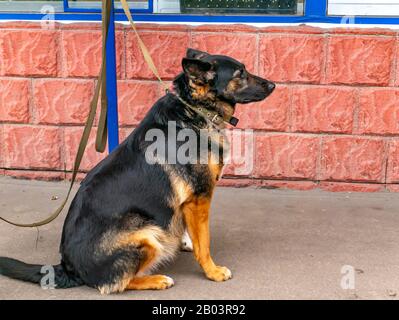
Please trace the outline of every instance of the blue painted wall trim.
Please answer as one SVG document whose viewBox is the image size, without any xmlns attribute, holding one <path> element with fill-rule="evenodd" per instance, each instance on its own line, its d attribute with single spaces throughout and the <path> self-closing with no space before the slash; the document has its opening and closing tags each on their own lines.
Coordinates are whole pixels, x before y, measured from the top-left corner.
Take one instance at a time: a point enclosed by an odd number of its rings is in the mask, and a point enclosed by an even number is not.
<svg viewBox="0 0 399 320">
<path fill-rule="evenodd" d="M 132 10 L 136 21 L 155 22 L 201 22 L 238 23 L 326 23 L 339 24 L 342 20 L 343 16 L 327 16 L 327 0 L 305 0 L 305 6 L 304 15 L 300 16 L 283 16 L 285 15 L 273 16 L 223 15 L 197 15 L 175 14 L 150 14 L 153 10 L 153 0 L 149 0 L 149 9 Z M 68 0 L 63 0 L 66 13 L 57 13 L 54 17 L 55 20 L 93 21 L 101 21 L 101 15 L 99 10 L 94 9 L 74 8 L 70 8 L 68 4 Z M 358 16 L 354 18 L 354 23 L 359 24 L 399 24 L 399 17 L 384 17 Z M 41 20 L 44 15 L 39 13 L 0 13 L 0 19 L 15 20 Z M 115 21 L 127 21 L 122 11 L 118 9 L 115 14 Z"/>
<path fill-rule="evenodd" d="M 319 0 L 317 1 L 305 1 L 305 16 L 310 17 L 314 16 L 315 17 L 320 17 L 327 16 L 327 0 Z"/>
<path fill-rule="evenodd" d="M 179 15 L 159 14 L 135 14 L 134 17 L 137 22 L 197 22 L 212 23 L 210 22 L 227 23 L 326 23 L 339 24 L 342 20 L 343 16 L 303 16 L 211 16 L 189 15 L 177 14 Z M 93 13 L 58 13 L 54 15 L 54 20 L 65 21 L 101 21 L 101 14 Z M 374 17 L 356 16 L 353 21 L 357 24 L 389 24 L 394 25 L 399 24 L 399 17 Z M 0 20 L 40 20 L 46 15 L 40 14 L 8 13 L 0 13 Z M 127 21 L 126 17 L 122 14 L 115 14 L 115 21 Z"/>
</svg>

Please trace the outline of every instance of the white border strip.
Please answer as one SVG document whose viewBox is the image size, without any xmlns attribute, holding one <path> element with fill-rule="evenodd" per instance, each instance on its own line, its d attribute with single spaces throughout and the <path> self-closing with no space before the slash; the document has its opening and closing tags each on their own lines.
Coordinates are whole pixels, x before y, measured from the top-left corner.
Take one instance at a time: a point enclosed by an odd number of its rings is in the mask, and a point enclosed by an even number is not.
<svg viewBox="0 0 399 320">
<path fill-rule="evenodd" d="M 325 23 L 242 23 L 236 22 L 232 23 L 220 22 L 177 22 L 169 21 L 171 22 L 159 21 L 137 21 L 137 23 L 144 24 L 163 24 L 167 25 L 174 24 L 195 26 L 204 25 L 226 25 L 230 24 L 232 25 L 236 24 L 247 25 L 257 27 L 287 26 L 307 26 L 332 29 L 330 28 L 360 28 L 362 29 L 373 28 L 390 29 L 399 30 L 399 25 L 372 24 L 347 24 Z M 79 20 L 56 20 L 56 22 L 65 24 L 80 23 L 101 23 L 101 21 Z M 13 19 L 9 20 L 0 20 L 0 23 L 5 22 L 14 22 L 18 21 L 33 22 L 38 22 L 41 20 L 24 20 Z M 117 21 L 116 23 L 127 25 L 130 23 L 127 21 Z"/>
</svg>

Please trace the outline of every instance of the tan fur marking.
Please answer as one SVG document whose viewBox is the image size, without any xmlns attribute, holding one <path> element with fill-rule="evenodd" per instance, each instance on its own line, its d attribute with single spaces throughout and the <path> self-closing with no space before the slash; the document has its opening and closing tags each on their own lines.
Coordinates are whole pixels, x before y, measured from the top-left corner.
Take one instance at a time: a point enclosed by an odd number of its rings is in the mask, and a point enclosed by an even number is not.
<svg viewBox="0 0 399 320">
<path fill-rule="evenodd" d="M 219 112 L 225 116 L 229 116 L 229 117 L 233 116 L 233 115 L 235 111 L 235 107 L 234 107 L 230 104 L 224 101 L 218 101 L 220 100 L 216 101 L 216 108 Z"/>
<path fill-rule="evenodd" d="M 201 100 L 210 99 L 214 99 L 214 95 L 210 93 L 210 88 L 209 84 L 196 84 L 194 81 L 190 80 L 189 85 L 193 90 L 192 91 L 192 96 L 194 99 Z"/>
<path fill-rule="evenodd" d="M 209 165 L 209 169 L 211 173 L 212 177 L 215 182 L 220 180 L 223 167 L 223 165 L 218 163 L 211 163 L 210 161 Z"/>
<path fill-rule="evenodd" d="M 236 91 L 241 85 L 241 79 L 235 78 L 237 79 L 234 79 L 230 80 L 226 88 L 226 91 L 232 93 Z"/>
<path fill-rule="evenodd" d="M 177 237 L 167 232 L 156 226 L 149 226 L 126 235 L 119 240 L 118 245 L 120 246 L 133 245 L 145 251 L 145 259 L 141 262 L 137 272 L 137 276 L 143 274 L 149 271 L 164 261 L 172 259 L 178 250 L 180 238 Z"/>
<path fill-rule="evenodd" d="M 181 214 L 173 216 L 170 228 L 166 231 L 157 226 L 148 226 L 130 233 L 127 233 L 119 237 L 113 248 L 118 248 L 128 246 L 134 246 L 142 250 L 144 256 L 135 274 L 125 275 L 122 280 L 116 283 L 98 288 L 102 294 L 107 294 L 117 292 L 121 292 L 127 289 L 135 290 L 150 289 L 165 289 L 173 285 L 173 280 L 165 276 L 156 276 L 163 281 L 152 281 L 158 279 L 145 275 L 160 264 L 173 258 L 180 248 L 180 244 L 181 236 L 184 232 L 184 222 Z M 170 280 L 165 282 L 165 278 Z"/>
<path fill-rule="evenodd" d="M 189 202 L 184 204 L 182 209 L 188 230 L 193 243 L 193 252 L 196 259 L 203 269 L 208 278 L 215 281 L 224 281 L 231 278 L 231 272 L 227 268 L 216 266 L 211 257 L 210 252 L 209 216 L 211 197 L 198 197 Z"/>
<path fill-rule="evenodd" d="M 151 276 L 134 277 L 129 283 L 126 288 L 128 290 L 162 290 L 166 289 L 170 287 L 174 284 L 172 279 L 168 277 L 161 275 L 149 275 Z"/>
<path fill-rule="evenodd" d="M 211 174 L 213 182 L 220 180 L 222 172 L 224 165 L 223 161 L 220 160 L 219 157 L 211 153 L 208 158 L 208 164 L 209 170 Z M 218 141 L 214 140 L 214 144 L 219 144 L 220 148 L 221 149 L 226 138 L 227 137 L 222 136 L 218 136 Z"/>
<path fill-rule="evenodd" d="M 173 209 L 174 207 L 174 213 L 168 229 L 171 236 L 180 242 L 180 240 L 185 230 L 184 218 L 181 209 L 181 205 L 185 202 L 192 197 L 193 193 L 192 187 L 186 182 L 176 174 L 174 172 L 172 168 L 168 168 L 168 173 L 173 191 L 173 196 L 170 200 L 170 204 Z"/>
<path fill-rule="evenodd" d="M 192 187 L 177 174 L 171 166 L 165 165 L 163 167 L 169 178 L 173 190 L 173 194 L 172 199 L 169 199 L 170 206 L 176 210 L 180 208 L 181 204 L 185 202 L 192 196 L 193 192 Z"/>
<path fill-rule="evenodd" d="M 182 179 L 174 175 L 171 178 L 172 188 L 173 186 L 175 196 L 177 201 L 177 206 L 180 207 L 180 205 L 186 201 L 191 197 L 193 192 L 191 186 Z"/>
<path fill-rule="evenodd" d="M 163 250 L 163 246 L 160 241 L 160 239 L 165 237 L 159 227 L 146 227 L 146 228 L 138 230 L 133 233 L 128 235 L 120 240 L 119 243 L 120 246 L 132 245 L 142 249 L 145 253 L 145 259 L 141 261 L 139 268 L 137 273 L 143 273 L 153 265 L 156 260 L 157 256 L 161 254 Z"/>
</svg>

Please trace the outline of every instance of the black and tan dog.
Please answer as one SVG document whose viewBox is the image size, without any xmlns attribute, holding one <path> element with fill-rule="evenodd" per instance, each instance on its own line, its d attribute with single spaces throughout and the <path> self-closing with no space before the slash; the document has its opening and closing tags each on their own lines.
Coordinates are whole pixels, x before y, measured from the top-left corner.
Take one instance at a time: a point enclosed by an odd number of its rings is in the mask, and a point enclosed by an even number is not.
<svg viewBox="0 0 399 320">
<path fill-rule="evenodd" d="M 191 237 L 194 255 L 209 279 L 216 281 L 229 280 L 232 275 L 229 269 L 215 264 L 210 255 L 209 214 L 211 201 L 215 185 L 221 174 L 223 164 L 220 154 L 210 156 L 211 160 L 207 164 L 195 163 L 186 164 L 148 163 L 145 153 L 150 143 L 145 138 L 149 129 L 159 129 L 168 136 L 168 123 L 175 122 L 178 131 L 188 127 L 198 133 L 201 129 L 216 130 L 224 129 L 224 122 L 232 119 L 236 103 L 247 103 L 263 100 L 274 90 L 275 85 L 271 82 L 250 74 L 243 64 L 227 56 L 213 55 L 190 48 L 182 62 L 184 71 L 174 79 L 174 93 L 168 93 L 155 104 L 132 134 L 106 158 L 90 171 L 82 183 L 72 203 L 65 221 L 60 249 L 62 257 L 61 264 L 54 266 L 56 288 L 68 288 L 83 285 L 97 288 L 103 293 L 121 292 L 126 290 L 165 289 L 173 286 L 173 279 L 163 275 L 150 275 L 150 271 L 162 263 L 171 260 L 179 249 L 183 238 L 187 247 Z M 13 278 L 40 284 L 43 276 L 40 265 L 30 265 L 13 259 L 1 257 L 0 262 L 0 274 Z M 188 106 L 194 106 L 203 112 L 197 112 Z M 177 151 L 169 149 L 169 154 Z M 213 121 L 220 118 L 225 121 Z M 212 119 L 205 116 L 212 115 Z"/>
</svg>

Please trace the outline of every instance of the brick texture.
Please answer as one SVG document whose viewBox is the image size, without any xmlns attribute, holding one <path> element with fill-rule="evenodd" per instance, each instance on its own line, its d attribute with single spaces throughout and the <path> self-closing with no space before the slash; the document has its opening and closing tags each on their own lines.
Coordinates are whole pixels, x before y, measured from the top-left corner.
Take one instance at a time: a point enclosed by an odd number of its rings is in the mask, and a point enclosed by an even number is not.
<svg viewBox="0 0 399 320">
<path fill-rule="evenodd" d="M 34 94 L 34 106 L 36 122 L 43 124 L 81 124 L 85 122 L 88 115 L 90 104 L 94 91 L 94 82 L 90 80 L 41 79 L 39 80 L 34 80 L 33 90 Z"/>
<path fill-rule="evenodd" d="M 29 107 L 30 85 L 30 80 L 26 79 L 0 79 L 0 122 L 13 122 L 24 123 L 28 122 L 30 114 Z"/>
<path fill-rule="evenodd" d="M 319 186 L 322 190 L 333 192 L 379 192 L 384 190 L 384 185 L 380 184 L 376 184 L 356 183 L 351 183 L 329 182 L 321 182 Z"/>
<path fill-rule="evenodd" d="M 0 124 L 0 169 L 0 175 L 3 175 L 4 173 L 4 169 L 1 169 L 5 167 L 4 162 L 4 157 L 5 151 L 3 146 L 4 142 L 4 125 Z"/>
<path fill-rule="evenodd" d="M 65 128 L 64 135 L 64 149 L 65 161 L 64 166 L 67 171 L 72 171 L 80 139 L 81 139 L 83 128 L 76 127 L 78 128 Z M 95 151 L 95 140 L 96 130 L 94 129 L 91 134 L 80 168 L 81 171 L 88 171 L 96 164 L 104 158 L 106 154 L 102 154 Z"/>
<path fill-rule="evenodd" d="M 309 190 L 317 188 L 328 191 L 349 192 L 375 192 L 382 191 L 399 192 L 399 47 L 398 31 L 387 29 L 323 29 L 304 26 L 259 28 L 241 25 L 204 25 L 195 27 L 184 25 L 139 24 L 138 29 L 152 56 L 161 76 L 168 84 L 181 70 L 181 61 L 188 47 L 230 56 L 244 63 L 249 71 L 277 82 L 276 91 L 265 101 L 237 106 L 236 115 L 240 120 L 238 128 L 248 129 L 246 138 L 232 145 L 233 158 L 224 170 L 224 177 L 218 185 L 227 186 Z M 37 22 L 8 22 L 0 25 L 0 174 L 29 179 L 69 179 L 95 83 L 101 64 L 101 31 L 97 23 L 56 24 L 53 30 L 42 29 Z M 145 62 L 137 46 L 135 35 L 130 28 L 117 25 L 117 60 L 120 136 L 122 140 L 134 129 L 163 92 Z M 94 147 L 94 130 L 80 170 L 85 173 L 106 156 L 96 153 Z"/>
<path fill-rule="evenodd" d="M 119 119 L 121 125 L 135 125 L 139 123 L 150 108 L 156 101 L 159 95 L 158 84 L 156 83 L 132 81 L 123 81 L 118 84 L 118 99 Z"/>
<path fill-rule="evenodd" d="M 261 184 L 261 188 L 272 189 L 290 189 L 302 191 L 307 191 L 315 189 L 318 187 L 317 183 L 310 181 L 291 181 L 267 180 L 263 180 Z"/>
<path fill-rule="evenodd" d="M 4 127 L 3 146 L 2 144 L 4 155 L 4 166 L 8 168 L 42 168 L 61 169 L 61 137 L 59 128 L 47 127 L 15 126 L 7 125 Z"/>
<path fill-rule="evenodd" d="M 322 87 L 298 87 L 293 89 L 292 110 L 292 130 L 299 132 L 309 132 L 352 133 L 354 109 L 356 105 L 356 99 L 355 90 L 348 88 Z"/>
<path fill-rule="evenodd" d="M 63 72 L 65 76 L 72 77 L 97 77 L 101 67 L 102 47 L 101 31 L 66 31 L 63 33 L 62 48 L 64 55 L 64 62 L 65 64 Z M 122 66 L 124 47 L 123 34 L 119 32 L 116 33 L 117 67 L 117 74 L 120 79 L 122 76 Z"/>
<path fill-rule="evenodd" d="M 230 145 L 227 152 L 227 156 L 225 161 L 226 165 L 223 171 L 223 176 L 253 176 L 256 166 L 255 162 L 256 156 L 256 138 L 255 134 L 251 131 L 239 131 L 235 130 L 226 132 L 227 137 Z"/>
<path fill-rule="evenodd" d="M 278 85 L 272 95 L 267 99 L 261 102 L 242 105 L 238 105 L 236 110 L 237 114 L 236 116 L 240 119 L 238 127 L 244 129 L 262 129 L 270 131 L 286 131 L 288 128 L 288 112 L 291 95 L 291 91 L 289 87 L 282 85 Z"/>
<path fill-rule="evenodd" d="M 388 183 L 399 183 L 399 139 L 395 139 L 391 141 L 390 140 L 388 155 L 387 180 Z"/>
<path fill-rule="evenodd" d="M 369 88 L 360 90 L 359 122 L 358 133 L 363 134 L 375 134 L 388 135 L 399 134 L 399 90 L 391 89 L 382 89 Z"/>
<path fill-rule="evenodd" d="M 257 60 L 254 54 L 257 50 L 256 45 L 256 36 L 253 34 L 215 33 L 217 34 L 211 33 L 193 33 L 192 46 L 197 49 L 215 54 L 216 53 L 230 56 L 244 63 L 250 72 L 257 72 Z"/>
<path fill-rule="evenodd" d="M 161 77 L 167 79 L 173 79 L 181 70 L 181 60 L 184 56 L 189 43 L 189 37 L 187 33 L 179 32 L 174 33 L 156 32 L 143 32 L 141 35 L 142 40 L 146 45 L 159 71 Z M 154 76 L 147 66 L 137 45 L 136 38 L 133 32 L 128 32 L 126 39 L 127 54 L 126 61 L 126 76 L 130 79 L 138 79 L 142 78 L 147 79 L 154 79 Z"/>
<path fill-rule="evenodd" d="M 64 180 L 65 178 L 65 173 L 63 172 L 55 171 L 51 171 L 35 170 L 37 171 L 29 170 L 5 170 L 4 173 L 5 176 L 10 176 L 17 179 L 31 179 L 43 181 L 57 181 Z"/>
<path fill-rule="evenodd" d="M 350 137 L 323 137 L 321 163 L 321 173 L 320 180 L 356 181 L 363 181 L 384 182 L 384 158 L 385 150 L 384 141 L 377 139 L 370 139 Z"/>
<path fill-rule="evenodd" d="M 298 35 L 268 35 L 266 36 L 261 36 L 259 52 L 260 55 L 259 68 L 260 75 L 279 82 L 300 82 L 319 83 L 322 77 L 325 45 L 325 38 L 320 36 Z"/>
<path fill-rule="evenodd" d="M 275 178 L 280 179 L 285 178 L 308 179 L 316 179 L 317 160 L 319 149 L 319 139 L 314 137 L 295 136 L 287 135 L 276 135 L 262 135 L 257 137 L 256 142 L 256 176 L 260 177 Z"/>
<path fill-rule="evenodd" d="M 58 64 L 58 51 L 59 33 L 55 31 L 43 30 L 2 30 L 0 34 L 0 75 L 33 76 L 56 76 Z"/>
<path fill-rule="evenodd" d="M 387 191 L 392 192 L 399 192 L 399 184 L 388 184 L 386 185 Z"/>
<path fill-rule="evenodd" d="M 356 36 L 344 37 L 336 36 L 331 38 L 329 42 L 327 68 L 327 82 L 332 83 L 355 84 L 384 85 L 388 85 L 391 78 L 391 74 L 395 41 L 393 37 L 360 37 Z"/>
</svg>

